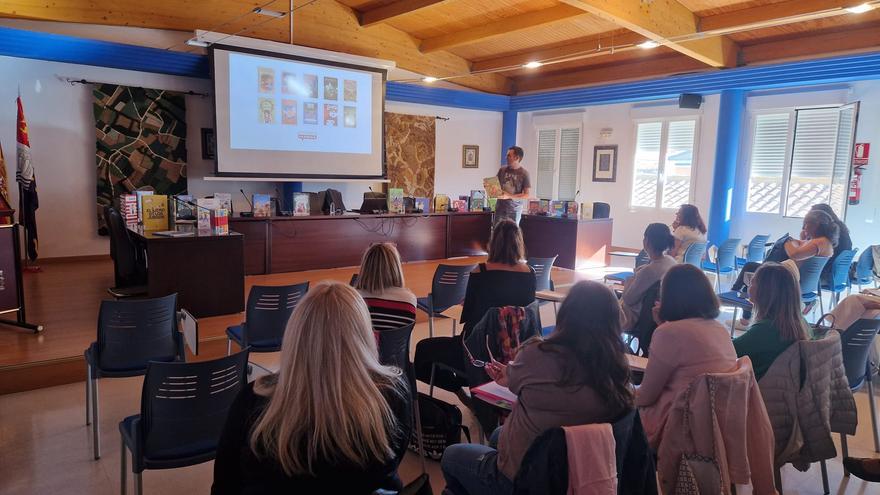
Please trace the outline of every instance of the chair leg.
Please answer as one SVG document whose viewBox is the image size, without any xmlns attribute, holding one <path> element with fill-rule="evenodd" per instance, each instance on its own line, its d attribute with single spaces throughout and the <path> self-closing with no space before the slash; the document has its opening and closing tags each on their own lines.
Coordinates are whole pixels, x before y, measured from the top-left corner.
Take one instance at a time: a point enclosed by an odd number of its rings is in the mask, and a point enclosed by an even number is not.
<svg viewBox="0 0 880 495">
<path fill-rule="evenodd" d="M 841 449 L 842 459 L 848 458 L 848 448 L 846 436 L 844 433 L 840 433 Z M 850 474 L 845 465 L 843 466 L 844 477 L 849 477 Z"/>
<path fill-rule="evenodd" d="M 422 465 L 423 472 L 427 472 L 426 469 L 425 452 L 423 443 L 422 428 L 422 424 L 420 416 L 420 409 L 418 399 L 418 391 L 415 392 L 415 398 L 413 404 L 415 420 L 415 424 L 417 437 L 417 444 Z"/>
<path fill-rule="evenodd" d="M 429 381 L 429 396 L 433 397 L 434 382 L 436 367 L 436 363 L 432 363 L 431 367 L 431 371 Z"/>
<path fill-rule="evenodd" d="M 92 417 L 93 441 L 94 460 L 100 459 L 99 412 L 98 389 L 98 380 L 92 376 L 91 383 Z"/>
<path fill-rule="evenodd" d="M 136 472 L 134 473 L 135 483 L 135 494 L 138 495 L 142 495 L 143 491 L 142 473 L 138 473 Z"/>
<path fill-rule="evenodd" d="M 830 494 L 830 489 L 827 470 L 826 461 L 821 459 L 820 464 L 822 478 L 823 490 L 823 494 L 827 495 Z"/>
<path fill-rule="evenodd" d="M 86 425 L 91 425 L 91 393 L 90 389 L 91 377 L 91 368 L 89 364 L 86 364 L 87 372 L 87 377 L 85 383 L 85 401 L 86 421 Z"/>
<path fill-rule="evenodd" d="M 120 461 L 121 469 L 120 473 L 121 487 L 121 495 L 126 495 L 127 487 L 127 451 L 124 439 L 120 434 L 121 442 L 121 446 L 120 450 L 121 456 Z"/>
<path fill-rule="evenodd" d="M 433 336 L 433 326 L 434 320 L 433 315 L 429 314 L 429 338 L 432 338 Z"/>
<path fill-rule="evenodd" d="M 456 334 L 457 323 L 455 319 L 452 319 L 452 336 L 454 337 Z"/>
<path fill-rule="evenodd" d="M 231 339 L 227 339 L 227 356 L 229 356 L 231 355 L 232 345 L 232 341 Z"/>
<path fill-rule="evenodd" d="M 774 469 L 774 482 L 779 495 L 783 494 L 781 474 L 781 468 L 777 467 L 775 468 Z"/>
<path fill-rule="evenodd" d="M 869 364 L 868 372 L 866 380 L 867 380 L 870 411 L 872 422 L 873 436 L 875 448 L 875 452 L 880 453 L 880 435 L 878 435 L 877 416 L 872 376 L 873 370 L 871 370 Z"/>
<path fill-rule="evenodd" d="M 730 333 L 732 339 L 734 336 L 735 326 L 737 317 L 738 307 L 734 306 L 733 310 L 733 314 L 730 327 Z"/>
</svg>

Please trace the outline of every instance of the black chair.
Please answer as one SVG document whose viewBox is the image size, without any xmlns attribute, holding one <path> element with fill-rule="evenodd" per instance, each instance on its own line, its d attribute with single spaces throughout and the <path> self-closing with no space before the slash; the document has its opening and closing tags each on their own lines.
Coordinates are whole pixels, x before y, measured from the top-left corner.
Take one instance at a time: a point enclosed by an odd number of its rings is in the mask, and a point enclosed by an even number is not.
<svg viewBox="0 0 880 495">
<path fill-rule="evenodd" d="M 655 303 L 659 300 L 661 281 L 657 281 L 650 287 L 645 292 L 642 298 L 640 311 L 636 322 L 634 326 L 626 332 L 631 338 L 629 344 L 631 344 L 632 337 L 638 339 L 638 348 L 636 353 L 648 358 L 649 349 L 653 333 L 658 326 L 653 318 L 653 308 Z"/>
<path fill-rule="evenodd" d="M 280 350 L 283 337 L 288 321 L 298 303 L 307 292 L 309 287 L 309 281 L 300 284 L 281 286 L 252 286 L 248 296 L 245 323 L 227 328 L 227 355 L 231 355 L 233 341 L 242 349 L 249 346 L 251 352 L 276 352 Z"/>
<path fill-rule="evenodd" d="M 118 211 L 110 206 L 105 206 L 104 212 L 110 239 L 110 253 L 114 263 L 114 287 L 108 289 L 108 293 L 118 299 L 143 295 L 147 293 L 146 281 L 145 262 L 144 258 L 137 246 L 129 236 L 127 227 Z"/>
<path fill-rule="evenodd" d="M 359 280 L 359 273 L 353 273 L 351 277 L 349 283 L 350 286 L 355 287 L 357 284 Z"/>
<path fill-rule="evenodd" d="M 463 302 L 466 291 L 470 273 L 475 269 L 477 265 L 453 265 L 439 264 L 433 277 L 431 293 L 424 297 L 417 298 L 417 308 L 427 314 L 429 319 L 429 337 L 433 337 L 433 323 L 434 317 L 444 317 L 441 313 L 450 307 Z M 454 336 L 457 323 L 453 320 L 453 334 Z"/>
<path fill-rule="evenodd" d="M 182 334 L 178 331 L 176 314 L 177 294 L 172 294 L 161 298 L 120 301 L 102 301 L 98 315 L 97 338 L 85 351 L 84 355 L 87 366 L 86 395 L 86 424 L 92 424 L 94 456 L 96 460 L 100 458 L 98 378 L 130 377 L 144 375 L 150 361 L 185 361 L 185 352 Z"/>
<path fill-rule="evenodd" d="M 533 257 L 527 258 L 527 264 L 535 270 L 536 278 L 536 291 L 554 290 L 554 285 L 551 278 L 552 268 L 558 255 L 546 258 Z"/>
<path fill-rule="evenodd" d="M 140 414 L 127 417 L 118 424 L 121 437 L 121 493 L 125 495 L 127 486 L 127 451 L 131 453 L 136 495 L 142 494 L 142 472 L 146 469 L 171 469 L 199 464 L 213 459 L 231 405 L 246 382 L 248 350 L 214 360 L 194 363 L 172 363 L 150 362 L 143 383 Z"/>
<path fill-rule="evenodd" d="M 845 371 L 849 385 L 852 391 L 856 391 L 867 383 L 867 387 L 872 423 L 875 452 L 880 452 L 880 437 L 878 431 L 872 379 L 872 364 L 870 360 L 870 350 L 875 337 L 880 329 L 880 319 L 859 319 L 841 334 L 841 342 L 843 361 Z M 844 458 L 848 456 L 848 451 L 845 434 L 841 433 L 841 445 Z"/>
</svg>

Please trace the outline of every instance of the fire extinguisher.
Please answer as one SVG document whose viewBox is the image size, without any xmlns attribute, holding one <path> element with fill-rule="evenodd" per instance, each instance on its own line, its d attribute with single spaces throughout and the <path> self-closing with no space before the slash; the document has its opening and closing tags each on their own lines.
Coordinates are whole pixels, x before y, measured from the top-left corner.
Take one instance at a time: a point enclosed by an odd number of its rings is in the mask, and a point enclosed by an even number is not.
<svg viewBox="0 0 880 495">
<path fill-rule="evenodd" d="M 856 167 L 853 172 L 853 175 L 851 179 L 850 188 L 848 199 L 849 205 L 857 205 L 860 203 L 861 183 L 862 167 Z"/>
</svg>

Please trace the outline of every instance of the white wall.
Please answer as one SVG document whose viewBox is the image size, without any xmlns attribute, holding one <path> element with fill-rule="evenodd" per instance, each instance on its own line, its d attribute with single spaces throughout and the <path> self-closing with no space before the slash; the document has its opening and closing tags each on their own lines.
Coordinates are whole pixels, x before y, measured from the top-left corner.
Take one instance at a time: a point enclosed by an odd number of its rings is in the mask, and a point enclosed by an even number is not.
<svg viewBox="0 0 880 495">
<path fill-rule="evenodd" d="M 694 202 L 700 209 L 704 218 L 708 218 L 713 173 L 719 97 L 715 95 L 706 97 L 701 110 L 682 110 L 677 107 L 677 102 L 666 101 L 641 104 L 621 104 L 594 106 L 559 112 L 530 112 L 521 114 L 518 124 L 518 142 L 524 148 L 526 155 L 524 162 L 534 181 L 537 176 L 536 150 L 537 146 L 537 126 L 582 125 L 582 137 L 579 203 L 605 202 L 611 204 L 611 215 L 615 220 L 611 243 L 618 247 L 641 248 L 644 227 L 651 222 L 672 223 L 675 210 L 635 207 L 630 206 L 635 148 L 636 120 L 668 117 L 697 116 L 699 122 L 694 177 L 692 187 Z M 617 181 L 613 183 L 592 182 L 592 157 L 594 145 L 618 145 Z M 611 138 L 600 139 L 600 131 L 603 127 L 613 129 Z"/>
<path fill-rule="evenodd" d="M 862 190 L 860 204 L 848 206 L 846 220 L 847 225 L 850 229 L 853 245 L 861 250 L 872 244 L 880 244 L 880 81 L 853 83 L 853 101 L 861 101 L 858 119 L 858 126 L 856 136 L 856 142 L 867 142 L 872 144 L 872 149 L 867 168 L 862 178 L 861 186 Z"/>
</svg>

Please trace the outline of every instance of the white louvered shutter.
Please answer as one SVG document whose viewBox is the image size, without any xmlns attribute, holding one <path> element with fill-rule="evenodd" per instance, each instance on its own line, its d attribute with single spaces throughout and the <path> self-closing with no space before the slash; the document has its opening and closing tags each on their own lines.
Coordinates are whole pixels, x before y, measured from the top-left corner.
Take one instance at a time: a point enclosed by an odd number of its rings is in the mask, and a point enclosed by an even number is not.
<svg viewBox="0 0 880 495">
<path fill-rule="evenodd" d="M 637 133 L 636 151 L 634 159 L 634 175 L 631 202 L 632 206 L 656 207 L 659 176 L 660 156 L 663 122 L 645 122 L 637 125 Z"/>
<path fill-rule="evenodd" d="M 536 188 L 536 197 L 544 199 L 553 199 L 553 185 L 555 173 L 556 157 L 557 145 L 556 147 L 557 129 L 544 129 L 538 131 L 538 152 L 537 157 L 538 167 L 538 172 Z"/>
<path fill-rule="evenodd" d="M 578 189 L 578 172 L 580 160 L 580 155 L 579 151 L 580 147 L 581 135 L 580 128 L 565 128 L 560 130 L 559 166 L 558 189 L 557 199 L 561 201 L 571 201 L 575 199 L 575 195 Z"/>
<path fill-rule="evenodd" d="M 801 109 L 796 112 L 796 123 L 785 215 L 791 217 L 803 217 L 813 204 L 830 201 L 831 182 L 837 144 L 839 113 L 838 108 Z"/>
<path fill-rule="evenodd" d="M 747 208 L 747 212 L 774 213 L 779 213 L 782 195 L 782 184 L 786 163 L 786 157 L 789 135 L 790 113 L 780 113 L 778 114 L 763 114 L 756 117 L 750 162 L 750 170 Z"/>
<path fill-rule="evenodd" d="M 688 120 L 684 121 L 670 121 L 668 127 L 668 134 L 664 164 L 662 203 L 662 208 L 676 208 L 685 203 L 690 203 L 690 191 L 692 167 L 694 159 L 694 146 L 696 126 L 696 120 Z"/>
</svg>

